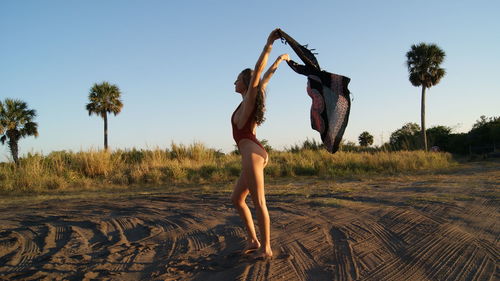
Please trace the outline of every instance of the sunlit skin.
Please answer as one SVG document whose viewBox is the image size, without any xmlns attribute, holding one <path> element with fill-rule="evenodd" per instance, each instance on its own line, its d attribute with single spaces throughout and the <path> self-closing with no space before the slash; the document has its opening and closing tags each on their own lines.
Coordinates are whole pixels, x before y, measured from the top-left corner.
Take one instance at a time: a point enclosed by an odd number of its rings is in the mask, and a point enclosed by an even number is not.
<svg viewBox="0 0 500 281">
<path fill-rule="evenodd" d="M 270 222 L 268 210 L 266 204 L 264 188 L 264 168 L 268 161 L 268 156 L 267 152 L 254 142 L 248 139 L 241 139 L 237 145 L 242 158 L 242 172 L 234 188 L 231 199 L 240 216 L 244 223 L 247 233 L 247 244 L 243 252 L 246 254 L 253 252 L 252 257 L 256 259 L 261 258 L 270 258 L 273 254 L 270 243 Z M 266 66 L 268 58 L 275 40 L 280 38 L 276 30 L 273 30 L 269 36 L 262 52 L 256 64 L 250 80 L 250 84 L 245 84 L 240 74 L 234 83 L 236 92 L 242 95 L 242 106 L 235 112 L 233 121 L 239 129 L 243 128 L 249 118 L 253 118 L 251 115 L 254 108 L 259 87 L 264 91 L 270 79 L 280 64 L 284 60 L 289 60 L 289 54 L 280 55 L 273 64 L 264 74 L 261 79 L 262 71 Z M 250 194 L 256 211 L 256 215 L 260 232 L 260 241 L 257 237 L 254 224 L 250 210 L 245 200 L 249 193 Z M 254 121 L 252 125 L 252 130 L 255 135 L 257 125 Z"/>
</svg>

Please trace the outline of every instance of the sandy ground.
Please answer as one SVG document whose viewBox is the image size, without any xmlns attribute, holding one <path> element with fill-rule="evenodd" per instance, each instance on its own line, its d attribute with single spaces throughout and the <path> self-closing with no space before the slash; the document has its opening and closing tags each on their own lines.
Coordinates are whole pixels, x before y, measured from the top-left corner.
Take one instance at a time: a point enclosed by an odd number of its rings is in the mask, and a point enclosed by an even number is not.
<svg viewBox="0 0 500 281">
<path fill-rule="evenodd" d="M 272 225 L 272 241 L 275 257 L 269 261 L 251 261 L 247 257 L 233 253 L 244 246 L 244 231 L 226 193 L 185 193 L 173 195 L 165 193 L 147 194 L 113 198 L 54 200 L 18 205 L 0 205 L 0 280 L 466 280 L 499 280 L 500 274 L 498 269 L 500 228 L 498 192 L 500 185 L 500 163 L 483 163 L 466 164 L 455 171 L 442 174 L 392 177 L 357 180 L 332 181 L 299 178 L 268 184 L 268 202 Z"/>
</svg>

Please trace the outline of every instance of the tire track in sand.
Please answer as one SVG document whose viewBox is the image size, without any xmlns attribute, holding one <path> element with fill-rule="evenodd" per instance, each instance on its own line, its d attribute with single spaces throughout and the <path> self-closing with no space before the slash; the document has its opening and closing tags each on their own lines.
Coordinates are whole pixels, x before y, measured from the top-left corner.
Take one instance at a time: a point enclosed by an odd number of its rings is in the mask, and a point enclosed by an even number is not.
<svg viewBox="0 0 500 281">
<path fill-rule="evenodd" d="M 40 247 L 36 244 L 37 236 L 33 230 L 29 229 L 24 229 L 13 232 L 17 237 L 20 245 L 19 250 L 6 264 L 11 268 L 7 272 L 20 272 L 25 270 L 32 265 L 33 262 L 41 252 Z"/>
<path fill-rule="evenodd" d="M 0 231 L 0 266 L 6 265 L 9 260 L 15 255 L 20 246 L 20 243 L 18 237 L 11 231 L 8 230 L 4 231 Z"/>
<path fill-rule="evenodd" d="M 71 226 L 69 226 L 57 223 L 45 224 L 48 229 L 48 233 L 44 239 L 45 242 L 43 251 L 41 254 L 40 259 L 44 260 L 45 259 L 50 260 L 66 246 L 71 239 L 71 236 L 73 232 Z M 85 239 L 82 241 L 86 241 Z"/>
<path fill-rule="evenodd" d="M 409 246 L 399 255 L 388 261 L 365 276 L 363 280 L 383 279 L 384 280 L 435 280 L 434 276 L 440 281 L 444 274 L 448 276 L 456 271 L 461 269 L 461 264 L 468 262 L 460 258 L 465 253 L 469 243 L 473 242 L 473 238 L 451 226 L 444 225 L 436 228 L 433 232 L 424 236 L 417 242 Z M 450 272 L 447 270 L 450 266 L 454 269 Z"/>
</svg>

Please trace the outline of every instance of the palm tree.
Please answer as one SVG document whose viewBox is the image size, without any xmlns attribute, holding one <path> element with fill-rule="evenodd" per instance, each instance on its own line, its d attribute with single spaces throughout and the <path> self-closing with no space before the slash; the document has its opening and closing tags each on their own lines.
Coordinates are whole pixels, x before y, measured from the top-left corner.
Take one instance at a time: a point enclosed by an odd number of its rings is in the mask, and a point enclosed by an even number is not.
<svg viewBox="0 0 500 281">
<path fill-rule="evenodd" d="M 7 141 L 9 147 L 14 161 L 17 165 L 19 164 L 18 155 L 18 141 L 22 138 L 29 136 L 38 136 L 38 132 L 37 130 L 38 124 L 32 121 L 36 116 L 36 111 L 28 108 L 27 103 L 20 100 L 6 98 L 4 102 L 0 101 L 0 140 L 3 145 Z"/>
<path fill-rule="evenodd" d="M 365 131 L 363 132 L 362 132 L 358 138 L 360 146 L 367 147 L 373 144 L 373 137 L 369 132 Z"/>
<path fill-rule="evenodd" d="M 103 82 L 100 84 L 95 83 L 90 90 L 89 97 L 89 102 L 86 106 L 86 111 L 87 109 L 90 117 L 93 114 L 99 115 L 103 118 L 104 122 L 104 147 L 106 151 L 108 148 L 108 122 L 107 117 L 108 113 L 112 113 L 116 116 L 122 109 L 123 105 L 120 99 L 121 93 L 118 87 L 107 82 Z"/>
<path fill-rule="evenodd" d="M 407 65 L 409 73 L 409 79 L 413 86 L 417 87 L 422 86 L 421 103 L 421 134 L 423 147 L 427 152 L 427 142 L 425 124 L 425 93 L 426 89 L 438 84 L 446 72 L 440 65 L 444 60 L 445 56 L 445 52 L 436 45 L 432 44 L 428 45 L 424 43 L 419 43 L 421 44 L 411 46 L 411 50 L 406 53 L 407 61 Z"/>
</svg>

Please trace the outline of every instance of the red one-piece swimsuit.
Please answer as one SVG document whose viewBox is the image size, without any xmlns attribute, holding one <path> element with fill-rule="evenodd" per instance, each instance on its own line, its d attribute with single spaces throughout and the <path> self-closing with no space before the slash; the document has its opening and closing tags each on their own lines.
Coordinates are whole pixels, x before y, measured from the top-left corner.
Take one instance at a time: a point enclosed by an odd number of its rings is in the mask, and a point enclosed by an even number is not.
<svg viewBox="0 0 500 281">
<path fill-rule="evenodd" d="M 253 134 L 252 125 L 252 118 L 255 114 L 256 110 L 256 106 L 254 109 L 252 113 L 245 124 L 241 129 L 238 129 L 237 125 L 233 120 L 236 112 L 241 106 L 241 102 L 240 104 L 237 108 L 233 113 L 231 117 L 231 121 L 233 136 L 233 138 L 238 146 L 240 140 L 244 139 L 248 139 L 252 141 L 261 147 L 265 152 L 265 148 L 262 145 L 257 139 L 255 134 Z"/>
</svg>

